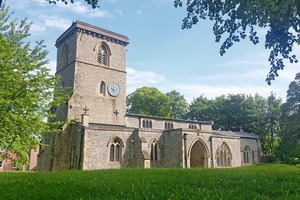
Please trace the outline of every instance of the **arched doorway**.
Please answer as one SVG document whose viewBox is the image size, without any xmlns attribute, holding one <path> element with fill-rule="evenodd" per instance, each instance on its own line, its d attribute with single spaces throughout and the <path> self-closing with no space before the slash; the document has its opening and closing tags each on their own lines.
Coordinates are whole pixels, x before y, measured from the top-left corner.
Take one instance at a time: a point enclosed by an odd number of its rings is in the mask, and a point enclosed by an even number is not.
<svg viewBox="0 0 300 200">
<path fill-rule="evenodd" d="M 190 152 L 190 167 L 193 168 L 199 168 L 208 167 L 208 160 L 207 151 L 205 147 L 205 143 L 204 145 L 201 141 L 197 140 L 193 145 Z"/>
</svg>

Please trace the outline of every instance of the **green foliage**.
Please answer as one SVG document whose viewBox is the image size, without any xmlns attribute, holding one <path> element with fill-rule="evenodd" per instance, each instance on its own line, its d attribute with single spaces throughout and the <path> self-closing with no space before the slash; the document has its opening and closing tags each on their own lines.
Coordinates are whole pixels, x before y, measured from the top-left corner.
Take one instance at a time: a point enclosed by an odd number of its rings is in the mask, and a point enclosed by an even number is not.
<svg viewBox="0 0 300 200">
<path fill-rule="evenodd" d="M 183 95 L 182 95 L 178 92 L 174 90 L 172 90 L 172 91 L 165 94 L 169 97 L 170 97 L 171 101 L 171 111 L 172 109 L 171 116 L 169 117 L 173 118 L 183 119 L 186 114 L 186 112 L 188 104 L 186 100 Z"/>
<path fill-rule="evenodd" d="M 166 95 L 160 92 L 157 88 L 151 87 L 142 87 L 127 96 L 127 102 L 128 112 L 136 114 L 141 114 L 153 116 L 168 117 L 170 117 L 172 112 L 170 105 L 171 103 L 171 99 Z"/>
<path fill-rule="evenodd" d="M 1 198 L 6 199 L 103 199 L 204 199 L 299 199 L 300 195 L 300 170 L 295 167 L 284 165 L 257 165 L 237 168 L 225 169 L 130 169 L 87 171 L 47 172 L 6 172 L 0 173 L 0 188 Z"/>
<path fill-rule="evenodd" d="M 225 37 L 220 49 L 220 55 L 223 55 L 234 43 L 239 41 L 248 37 L 253 44 L 259 43 L 259 38 L 257 34 L 257 28 L 265 28 L 268 30 L 265 38 L 265 48 L 270 50 L 269 60 L 271 67 L 266 79 L 268 84 L 278 76 L 278 70 L 283 70 L 285 66 L 282 59 L 288 59 L 291 63 L 298 62 L 295 55 L 291 55 L 294 45 L 300 44 L 300 31 L 299 27 L 300 21 L 299 17 L 300 11 L 300 1 L 290 0 L 253 0 L 249 1 L 241 0 L 230 1 L 224 0 L 211 1 L 203 0 L 187 0 L 186 3 L 187 16 L 183 20 L 182 29 L 188 29 L 198 23 L 200 19 L 208 19 L 214 22 L 213 30 L 216 42 L 220 42 L 223 36 Z M 174 0 L 175 7 L 182 7 L 183 5 L 182 0 Z"/>
<path fill-rule="evenodd" d="M 98 0 L 84 0 L 87 4 L 91 5 L 93 9 L 97 8 L 99 7 L 98 2 Z M 60 1 L 66 4 L 67 5 L 69 3 L 74 3 L 74 0 L 45 0 L 47 1 L 51 4 L 52 3 L 56 4 L 56 2 Z"/>
<path fill-rule="evenodd" d="M 46 117 L 56 117 L 48 112 L 52 106 L 58 106 L 67 98 L 68 94 L 64 94 L 64 89 L 55 86 L 59 81 L 58 77 L 48 74 L 50 70 L 43 66 L 48 62 L 46 59 L 47 52 L 42 41 L 38 42 L 32 49 L 30 43 L 24 42 L 30 35 L 28 32 L 30 28 L 30 23 L 27 23 L 26 19 L 20 21 L 16 20 L 9 20 L 13 13 L 9 13 L 9 8 L 4 4 L 0 9 L 0 109 L 0 149 L 4 152 L 1 157 L 5 157 L 9 151 L 17 154 L 18 156 L 14 162 L 18 165 L 27 164 L 28 160 L 27 152 L 31 149 L 36 148 L 39 143 L 40 136 L 52 132 L 59 131 L 50 128 L 60 123 L 48 123 L 44 122 Z M 53 97 L 53 91 L 55 89 L 55 97 Z"/>
<path fill-rule="evenodd" d="M 262 155 L 261 158 L 260 162 L 261 161 L 263 163 L 276 163 L 276 160 L 275 155 Z"/>
<path fill-rule="evenodd" d="M 271 93 L 271 95 L 266 99 L 256 94 L 255 97 L 244 95 L 246 94 L 231 94 L 225 97 L 224 95 L 210 100 L 205 97 L 201 96 L 193 100 L 189 106 L 186 117 L 191 120 L 208 121 L 213 120 L 214 122 L 213 128 L 228 131 L 239 131 L 241 130 L 255 134 L 260 136 L 263 148 L 265 153 L 272 154 L 274 153 L 274 142 L 276 145 L 276 140 L 275 136 L 279 129 L 279 121 L 281 114 L 280 106 L 281 104 L 281 99 L 276 99 L 275 95 Z"/>
<path fill-rule="evenodd" d="M 279 147 L 276 153 L 277 157 L 279 158 L 281 162 L 286 163 L 298 165 L 300 164 L 300 73 L 297 73 L 295 79 L 295 80 L 290 83 L 289 88 L 287 92 L 287 102 L 282 105 L 282 110 L 283 114 L 281 120 L 281 131 L 279 132 L 280 140 Z"/>
</svg>

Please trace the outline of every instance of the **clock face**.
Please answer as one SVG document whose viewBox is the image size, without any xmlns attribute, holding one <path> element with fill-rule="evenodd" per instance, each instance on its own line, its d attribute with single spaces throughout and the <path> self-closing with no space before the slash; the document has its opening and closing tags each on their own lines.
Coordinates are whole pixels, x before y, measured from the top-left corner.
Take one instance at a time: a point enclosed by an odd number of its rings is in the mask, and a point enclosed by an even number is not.
<svg viewBox="0 0 300 200">
<path fill-rule="evenodd" d="M 120 91 L 120 88 L 118 84 L 113 82 L 114 83 L 110 83 L 108 86 L 108 91 L 110 95 L 115 97 L 116 95 L 117 97 Z"/>
</svg>

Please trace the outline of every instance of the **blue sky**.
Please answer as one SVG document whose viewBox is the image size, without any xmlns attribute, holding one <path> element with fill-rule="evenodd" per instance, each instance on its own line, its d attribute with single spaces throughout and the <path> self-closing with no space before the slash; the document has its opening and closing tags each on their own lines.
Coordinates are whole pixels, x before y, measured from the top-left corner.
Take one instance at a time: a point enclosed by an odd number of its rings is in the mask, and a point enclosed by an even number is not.
<svg viewBox="0 0 300 200">
<path fill-rule="evenodd" d="M 270 67 L 267 60 L 269 53 L 264 47 L 264 35 L 267 30 L 259 30 L 260 41 L 259 45 L 254 45 L 247 39 L 231 47 L 223 57 L 218 54 L 221 43 L 215 43 L 211 21 L 201 21 L 190 30 L 181 30 L 181 23 L 186 14 L 185 8 L 175 8 L 172 0 L 100 0 L 100 8 L 95 10 L 81 0 L 77 1 L 73 4 L 65 5 L 61 3 L 49 5 L 45 0 L 7 0 L 10 10 L 15 12 L 12 18 L 22 19 L 26 17 L 33 22 L 30 39 L 33 43 L 38 40 L 44 40 L 48 50 L 49 68 L 55 73 L 56 59 L 56 52 L 55 41 L 74 21 L 78 20 L 128 36 L 129 42 L 127 56 L 127 93 L 133 92 L 137 88 L 145 86 L 154 87 L 165 93 L 175 89 L 179 92 L 189 101 L 203 94 L 205 97 L 212 98 L 222 95 L 244 93 L 253 95 L 257 93 L 265 97 L 272 91 L 285 101 L 289 83 L 294 79 L 296 73 L 300 71 L 300 64 L 290 64 L 286 62 L 286 69 L 280 72 L 280 76 L 273 82 L 272 86 L 268 86 L 265 79 Z M 294 53 L 300 56 L 300 47 L 294 47 Z"/>
</svg>

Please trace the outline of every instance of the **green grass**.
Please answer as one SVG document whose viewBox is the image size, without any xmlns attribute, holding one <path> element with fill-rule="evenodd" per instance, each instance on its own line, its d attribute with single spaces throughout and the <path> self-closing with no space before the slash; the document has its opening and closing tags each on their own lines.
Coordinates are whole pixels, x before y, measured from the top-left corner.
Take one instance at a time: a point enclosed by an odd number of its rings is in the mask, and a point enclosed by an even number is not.
<svg viewBox="0 0 300 200">
<path fill-rule="evenodd" d="M 231 199 L 300 199 L 300 169 L 295 167 L 284 165 L 258 165 L 252 166 L 228 169 L 131 169 L 109 170 L 87 171 L 44 172 L 0 172 L 0 199 L 65 199 L 166 199 Z"/>
</svg>

